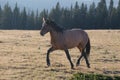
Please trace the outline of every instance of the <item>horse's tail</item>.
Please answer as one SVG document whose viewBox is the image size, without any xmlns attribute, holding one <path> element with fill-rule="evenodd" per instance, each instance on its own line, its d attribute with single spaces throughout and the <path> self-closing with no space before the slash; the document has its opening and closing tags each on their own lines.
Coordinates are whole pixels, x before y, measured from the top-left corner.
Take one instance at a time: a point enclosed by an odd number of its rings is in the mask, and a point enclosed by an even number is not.
<svg viewBox="0 0 120 80">
<path fill-rule="evenodd" d="M 88 41 L 86 45 L 86 54 L 88 58 L 90 54 L 91 45 L 90 44 L 90 39 L 88 37 Z"/>
</svg>

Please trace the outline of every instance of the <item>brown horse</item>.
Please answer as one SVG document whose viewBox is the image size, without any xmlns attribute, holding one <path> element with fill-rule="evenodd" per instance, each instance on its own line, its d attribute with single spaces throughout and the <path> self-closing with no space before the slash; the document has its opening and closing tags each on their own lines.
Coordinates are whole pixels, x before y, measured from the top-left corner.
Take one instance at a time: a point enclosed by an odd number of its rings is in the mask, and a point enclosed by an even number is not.
<svg viewBox="0 0 120 80">
<path fill-rule="evenodd" d="M 43 22 L 40 34 L 43 36 L 48 32 L 50 32 L 51 39 L 51 43 L 52 47 L 51 46 L 47 52 L 47 56 L 46 61 L 47 61 L 47 65 L 50 66 L 50 61 L 49 56 L 50 52 L 54 51 L 55 50 L 64 50 L 69 61 L 71 65 L 71 69 L 75 68 L 74 67 L 74 66 L 71 60 L 71 57 L 70 57 L 68 49 L 70 49 L 76 47 L 80 50 L 81 54 L 78 60 L 77 61 L 76 65 L 77 67 L 80 63 L 81 58 L 84 57 L 88 68 L 90 68 L 90 65 L 88 59 L 87 59 L 90 53 L 90 41 L 88 36 L 86 32 L 80 29 L 77 29 L 65 30 L 57 25 L 56 23 L 50 20 L 43 18 Z"/>
</svg>

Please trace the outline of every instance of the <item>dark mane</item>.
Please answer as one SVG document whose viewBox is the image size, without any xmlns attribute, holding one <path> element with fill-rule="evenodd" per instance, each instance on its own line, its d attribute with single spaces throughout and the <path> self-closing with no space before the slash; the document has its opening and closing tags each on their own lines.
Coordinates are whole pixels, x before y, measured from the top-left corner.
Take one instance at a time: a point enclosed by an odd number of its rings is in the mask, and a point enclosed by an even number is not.
<svg viewBox="0 0 120 80">
<path fill-rule="evenodd" d="M 51 25 L 51 26 L 55 31 L 59 32 L 63 32 L 64 29 L 56 24 L 54 21 L 49 21 L 49 25 Z"/>
</svg>

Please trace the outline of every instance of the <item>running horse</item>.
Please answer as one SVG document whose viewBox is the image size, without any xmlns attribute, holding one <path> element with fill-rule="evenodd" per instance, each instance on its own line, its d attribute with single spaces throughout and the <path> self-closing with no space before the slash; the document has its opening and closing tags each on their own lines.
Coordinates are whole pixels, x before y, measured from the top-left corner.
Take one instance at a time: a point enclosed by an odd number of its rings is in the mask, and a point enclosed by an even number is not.
<svg viewBox="0 0 120 80">
<path fill-rule="evenodd" d="M 47 65 L 50 66 L 50 61 L 49 56 L 51 52 L 57 50 L 61 50 L 65 51 L 68 61 L 69 60 L 71 67 L 71 69 L 74 69 L 74 64 L 73 64 L 70 56 L 69 53 L 68 49 L 70 49 L 76 47 L 80 50 L 81 54 L 77 61 L 76 66 L 79 66 L 80 65 L 80 61 L 82 58 L 83 57 L 84 57 L 88 68 L 90 68 L 90 64 L 88 60 L 88 59 L 90 52 L 90 41 L 88 35 L 84 30 L 78 29 L 65 30 L 57 25 L 54 21 L 47 19 L 43 18 L 43 22 L 42 27 L 40 33 L 43 37 L 46 33 L 50 32 L 51 42 L 51 46 L 48 50 L 47 53 L 46 62 L 47 60 Z"/>
</svg>

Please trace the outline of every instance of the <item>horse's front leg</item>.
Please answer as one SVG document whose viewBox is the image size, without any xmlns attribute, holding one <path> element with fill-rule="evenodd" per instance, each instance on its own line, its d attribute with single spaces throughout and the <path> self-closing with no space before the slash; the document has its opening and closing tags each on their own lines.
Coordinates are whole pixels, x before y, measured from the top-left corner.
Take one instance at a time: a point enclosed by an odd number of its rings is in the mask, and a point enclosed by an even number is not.
<svg viewBox="0 0 120 80">
<path fill-rule="evenodd" d="M 54 48 L 52 47 L 48 49 L 46 59 L 47 65 L 50 66 L 50 61 L 49 56 L 52 51 L 54 51 Z"/>
<path fill-rule="evenodd" d="M 69 61 L 71 65 L 71 69 L 74 69 L 74 66 L 71 60 L 71 58 L 69 54 L 69 51 L 68 50 L 64 50 L 66 54 L 67 58 Z"/>
</svg>

